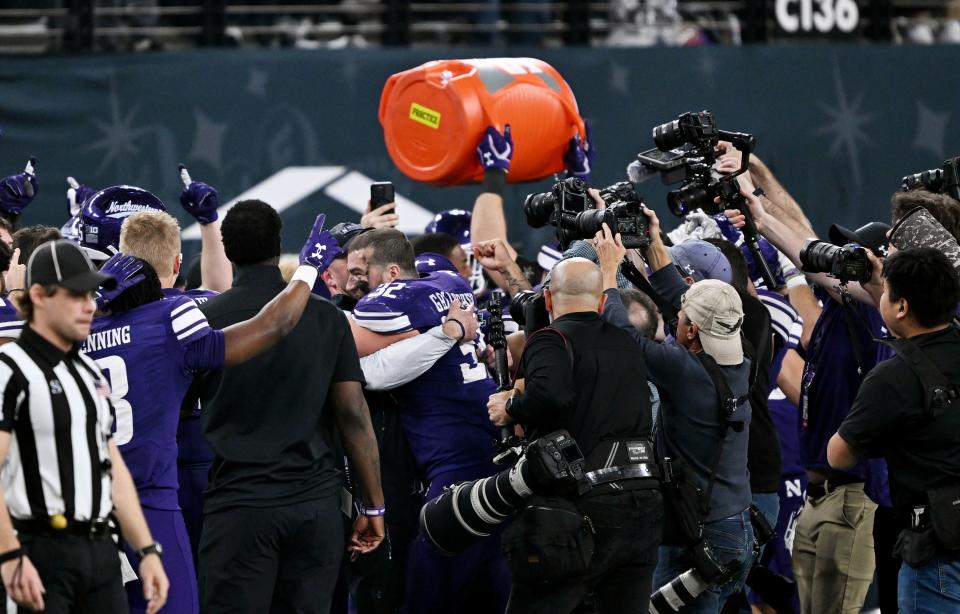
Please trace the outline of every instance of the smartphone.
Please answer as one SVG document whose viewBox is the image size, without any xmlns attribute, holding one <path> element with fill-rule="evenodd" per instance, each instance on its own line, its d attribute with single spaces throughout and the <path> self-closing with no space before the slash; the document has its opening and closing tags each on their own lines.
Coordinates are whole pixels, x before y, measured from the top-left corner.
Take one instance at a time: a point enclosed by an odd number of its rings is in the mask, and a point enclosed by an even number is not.
<svg viewBox="0 0 960 614">
<path fill-rule="evenodd" d="M 377 182 L 370 185 L 370 191 L 371 211 L 385 204 L 394 202 L 394 185 L 390 182 Z M 395 210 L 392 208 L 384 212 L 384 215 L 395 213 Z"/>
</svg>

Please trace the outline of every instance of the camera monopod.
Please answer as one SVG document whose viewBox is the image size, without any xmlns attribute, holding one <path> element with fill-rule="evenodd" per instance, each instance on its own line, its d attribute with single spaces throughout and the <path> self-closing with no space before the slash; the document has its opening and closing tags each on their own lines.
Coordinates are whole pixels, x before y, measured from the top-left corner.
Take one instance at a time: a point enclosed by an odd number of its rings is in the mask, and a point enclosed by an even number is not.
<svg viewBox="0 0 960 614">
<path fill-rule="evenodd" d="M 736 178 L 748 170 L 750 156 L 756 145 L 756 139 L 753 135 L 736 132 L 718 131 L 720 138 L 727 140 L 742 154 L 741 165 L 737 171 L 721 178 L 717 190 L 721 202 L 721 206 L 725 209 L 738 209 L 744 217 L 745 224 L 741 231 L 750 252 L 767 288 L 771 290 L 777 289 L 777 285 L 761 250 L 759 243 L 760 235 L 752 216 L 745 198 L 740 191 L 740 186 Z"/>
<path fill-rule="evenodd" d="M 513 386 L 510 375 L 507 350 L 507 345 L 503 317 L 502 298 L 498 292 L 492 293 L 487 306 L 490 315 L 489 322 L 489 343 L 494 350 L 495 358 L 495 377 L 498 387 L 497 392 L 511 390 Z M 516 436 L 513 426 L 502 426 L 500 440 L 494 443 L 499 451 L 492 460 L 497 464 L 503 464 L 519 457 L 522 451 L 522 440 Z"/>
</svg>

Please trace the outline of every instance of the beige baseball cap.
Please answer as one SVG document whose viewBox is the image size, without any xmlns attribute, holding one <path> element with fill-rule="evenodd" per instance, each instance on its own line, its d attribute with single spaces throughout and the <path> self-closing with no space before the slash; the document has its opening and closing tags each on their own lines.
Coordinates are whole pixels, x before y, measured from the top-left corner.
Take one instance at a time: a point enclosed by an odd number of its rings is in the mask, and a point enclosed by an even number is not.
<svg viewBox="0 0 960 614">
<path fill-rule="evenodd" d="M 740 364 L 743 360 L 743 352 L 740 333 L 744 315 L 741 299 L 735 289 L 727 283 L 717 280 L 707 279 L 692 284 L 682 298 L 681 303 L 687 318 L 698 326 L 700 341 L 704 351 L 714 359 L 718 365 L 731 366 Z"/>
</svg>

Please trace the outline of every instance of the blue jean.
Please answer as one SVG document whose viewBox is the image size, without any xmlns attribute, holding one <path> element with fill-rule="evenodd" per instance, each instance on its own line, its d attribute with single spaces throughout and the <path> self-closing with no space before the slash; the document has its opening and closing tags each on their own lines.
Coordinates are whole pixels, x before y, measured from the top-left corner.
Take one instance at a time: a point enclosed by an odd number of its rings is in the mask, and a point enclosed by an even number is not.
<svg viewBox="0 0 960 614">
<path fill-rule="evenodd" d="M 704 525 L 703 538 L 709 545 L 718 559 L 725 564 L 738 560 L 743 567 L 735 576 L 720 586 L 712 587 L 679 611 L 684 614 L 715 614 L 720 611 L 727 600 L 741 589 L 749 572 L 748 564 L 752 560 L 753 550 L 753 532 L 748 510 L 717 521 L 710 522 Z M 674 546 L 661 546 L 659 553 L 659 560 L 654 576 L 654 590 L 658 589 L 692 567 L 690 548 Z"/>
<path fill-rule="evenodd" d="M 901 614 L 938 614 L 960 611 L 960 556 L 937 556 L 925 566 L 915 569 L 904 562 L 900 567 L 898 587 L 898 601 Z"/>
</svg>

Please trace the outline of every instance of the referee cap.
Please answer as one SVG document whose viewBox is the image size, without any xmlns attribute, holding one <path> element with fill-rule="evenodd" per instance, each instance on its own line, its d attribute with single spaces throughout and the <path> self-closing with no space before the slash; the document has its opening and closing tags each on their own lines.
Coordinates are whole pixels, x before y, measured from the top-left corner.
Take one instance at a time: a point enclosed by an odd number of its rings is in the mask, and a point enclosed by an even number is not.
<svg viewBox="0 0 960 614">
<path fill-rule="evenodd" d="M 740 331 L 744 316 L 740 297 L 732 286 L 722 281 L 709 279 L 694 283 L 682 297 L 681 302 L 687 318 L 698 326 L 700 339 L 703 350 L 715 360 L 718 365 L 727 366 L 737 365 L 743 362 L 743 353 Z"/>
<path fill-rule="evenodd" d="M 116 278 L 100 273 L 80 247 L 70 241 L 61 239 L 44 243 L 35 250 L 28 261 L 26 272 L 26 287 L 30 288 L 33 284 L 61 286 L 71 291 L 82 292 L 93 291 L 101 285 L 108 289 L 116 287 Z"/>
</svg>

